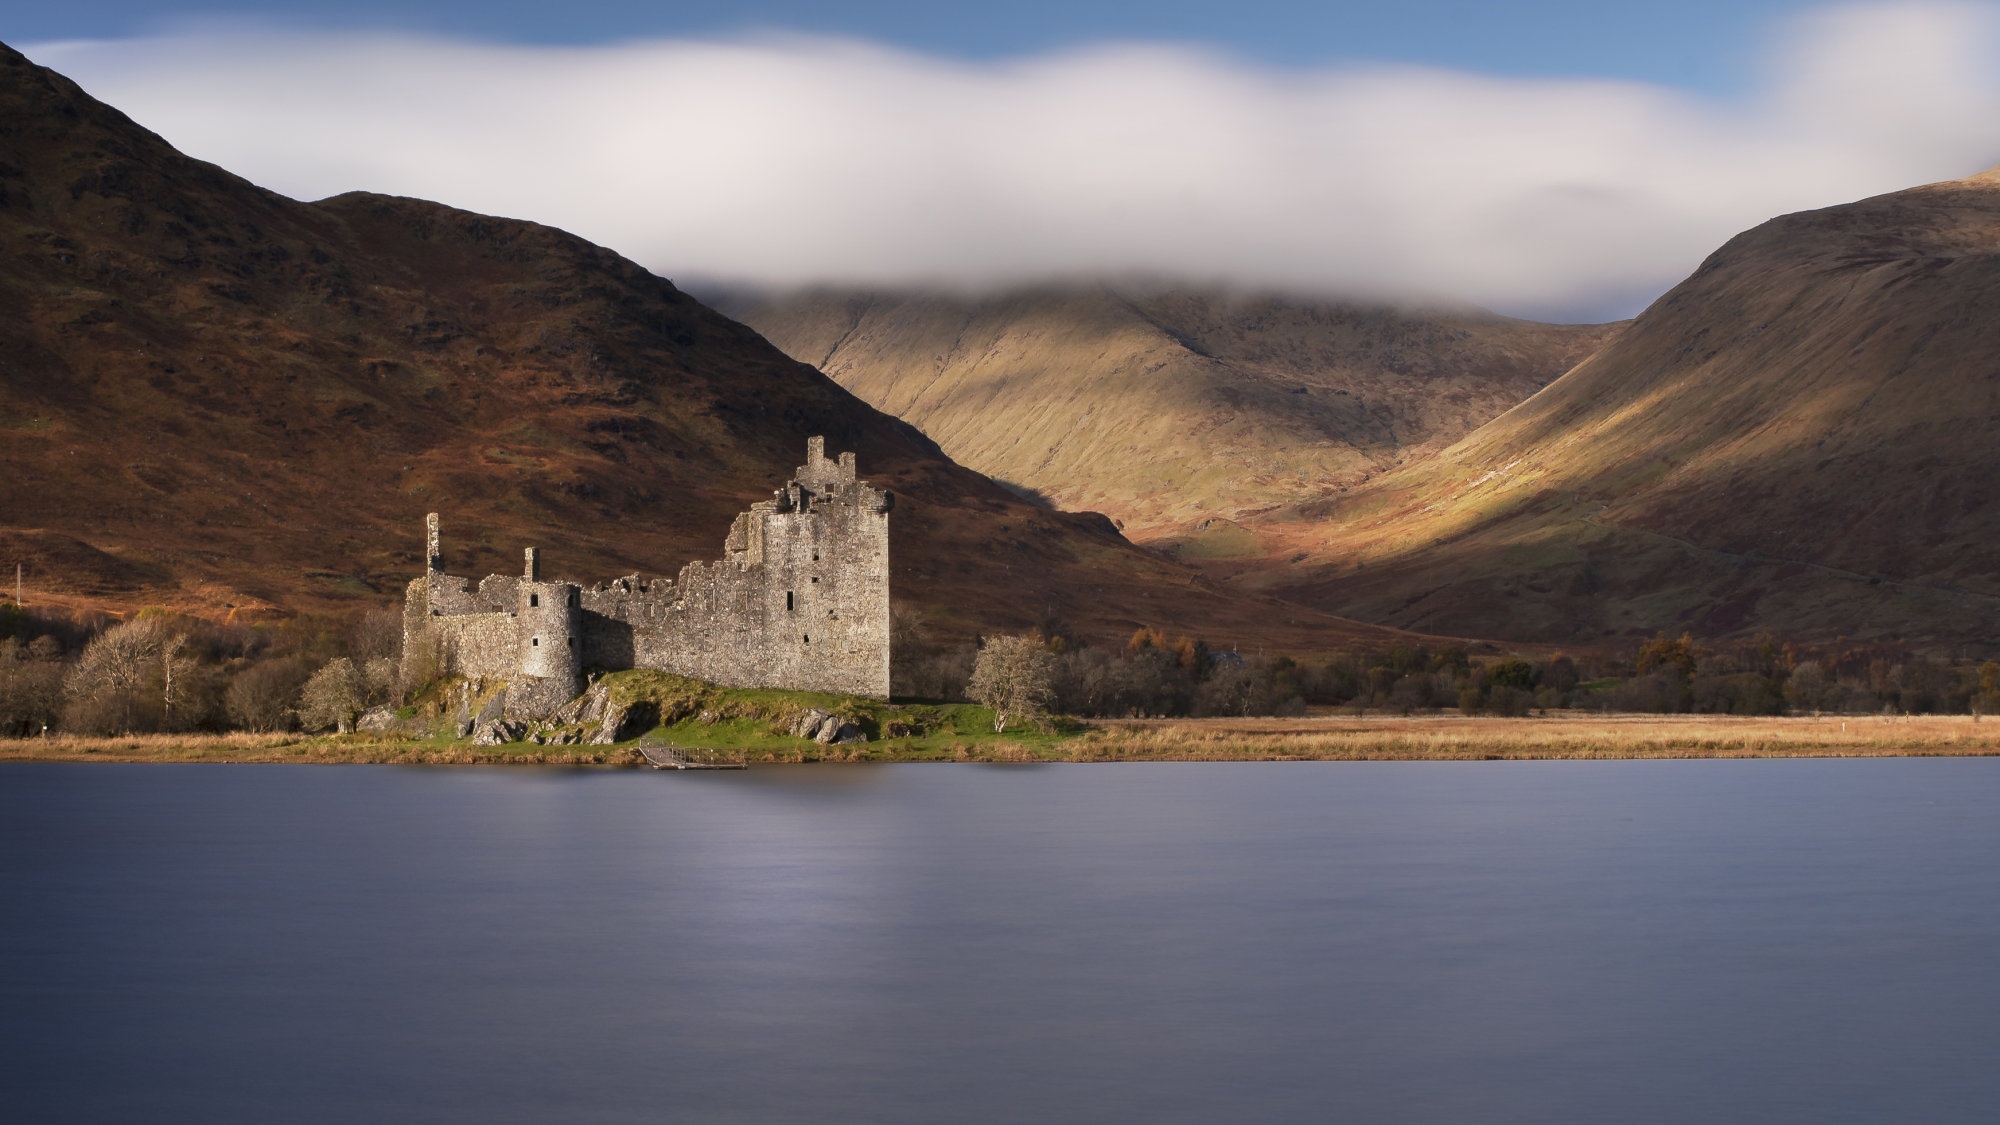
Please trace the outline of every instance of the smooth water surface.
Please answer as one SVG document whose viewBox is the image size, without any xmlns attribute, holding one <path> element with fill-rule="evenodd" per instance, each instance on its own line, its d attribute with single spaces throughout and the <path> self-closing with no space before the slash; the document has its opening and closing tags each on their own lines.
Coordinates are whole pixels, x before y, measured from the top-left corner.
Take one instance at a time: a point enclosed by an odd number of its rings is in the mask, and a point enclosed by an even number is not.
<svg viewBox="0 0 2000 1125">
<path fill-rule="evenodd" d="M 368 767 L 0 765 L 0 1120 L 28 1122 L 1783 1122 L 1992 1121 L 2000 1100 L 2000 760 L 1900 760 L 795 767 L 706 774 Z"/>
</svg>

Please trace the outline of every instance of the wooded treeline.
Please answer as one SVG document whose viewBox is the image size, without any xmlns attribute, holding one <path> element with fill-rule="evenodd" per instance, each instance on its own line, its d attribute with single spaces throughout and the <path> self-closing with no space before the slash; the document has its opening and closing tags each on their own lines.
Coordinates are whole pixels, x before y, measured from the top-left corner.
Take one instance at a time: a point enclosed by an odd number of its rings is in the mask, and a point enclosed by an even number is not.
<svg viewBox="0 0 2000 1125">
<path fill-rule="evenodd" d="M 346 729 L 365 708 L 399 701 L 407 687 L 396 678 L 401 638 L 400 614 L 383 609 L 345 618 L 307 617 L 251 625 L 225 624 L 149 609 L 122 621 L 103 615 L 71 615 L 0 603 L 0 737 L 48 733 L 99 734 L 243 730 Z"/>
<path fill-rule="evenodd" d="M 1510 716 L 1560 710 L 1779 715 L 1790 713 L 1992 713 L 2000 708 L 2000 663 L 1937 659 L 1891 644 L 1794 645 L 1766 636 L 1730 645 L 1701 645 L 1688 636 L 1655 636 L 1623 654 L 1586 653 L 1476 660 L 1462 647 L 1400 646 L 1377 652 L 1342 653 L 1314 661 L 1213 649 L 1201 640 L 1141 628 L 1118 650 L 1082 645 L 1056 620 L 1031 633 L 1051 654 L 1052 711 L 1085 717 L 1278 716 L 1304 713 L 1309 705 L 1404 714 L 1444 711 Z M 962 698 L 977 658 L 977 646 L 942 647 L 926 644 L 920 631 L 905 627 L 896 639 L 894 680 L 901 695 L 942 700 Z"/>
<path fill-rule="evenodd" d="M 1199 639 L 1142 628 L 1118 648 L 1086 644 L 1054 618 L 1027 636 L 1048 658 L 1045 709 L 1082 717 L 1291 715 L 1315 706 L 1403 714 L 1443 711 L 1510 716 L 1569 709 L 1774 715 L 1789 713 L 1992 713 L 2000 710 L 2000 663 L 1937 659 L 1890 644 L 1799 646 L 1764 637 L 1733 646 L 1658 635 L 1619 655 L 1581 653 L 1477 660 L 1460 647 L 1406 646 L 1305 661 L 1216 649 Z M 403 704 L 428 685 L 399 678 L 401 615 L 389 608 L 346 617 L 305 616 L 274 622 L 228 625 L 151 609 L 122 620 L 99 614 L 72 615 L 0 603 L 0 738 L 53 733 L 104 735 L 140 732 L 346 730 L 369 708 Z M 944 701 L 967 700 L 979 646 L 934 646 L 906 616 L 895 623 L 893 680 L 898 697 Z M 421 681 L 434 678 L 434 663 L 416 660 L 410 668 Z"/>
</svg>

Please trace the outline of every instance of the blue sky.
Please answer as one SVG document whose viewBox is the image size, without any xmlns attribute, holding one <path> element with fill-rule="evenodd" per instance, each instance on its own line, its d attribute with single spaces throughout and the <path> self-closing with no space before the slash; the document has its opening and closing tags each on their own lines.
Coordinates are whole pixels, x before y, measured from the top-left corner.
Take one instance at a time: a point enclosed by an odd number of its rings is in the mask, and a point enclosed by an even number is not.
<svg viewBox="0 0 2000 1125">
<path fill-rule="evenodd" d="M 1407 1 L 1395 4 L 1048 2 L 966 5 L 768 0 L 725 7 L 577 2 L 213 4 L 199 10 L 143 0 L 15 4 L 0 35 L 187 151 L 300 200 L 368 189 L 562 226 L 682 281 L 782 286 L 822 283 L 984 289 L 1056 278 L 1142 275 L 1383 300 L 1469 302 L 1520 315 L 1580 321 L 1631 315 L 1732 235 L 1772 216 L 1977 172 L 2000 163 L 2000 7 L 1992 0 L 1880 0 L 1833 4 Z"/>
<path fill-rule="evenodd" d="M 1754 77 L 1753 59 L 1782 16 L 1828 5 L 1779 0 L 1681 0 L 1677 3 L 1606 0 L 1409 0 L 1363 3 L 1300 3 L 1295 0 L 1019 0 L 978 3 L 915 2 L 911 0 L 751 0 L 728 4 L 442 0 L 311 0 L 301 3 L 237 0 L 179 3 L 162 0 L 16 0 L 1 33 L 11 42 L 132 36 L 174 30 L 200 20 L 251 18 L 317 28 L 395 28 L 516 43 L 587 44 L 646 37 L 721 36 L 771 29 L 854 36 L 952 57 L 982 59 L 1031 54 L 1097 41 L 1138 39 L 1204 44 L 1262 62 L 1302 67 L 1362 60 L 1425 64 L 1502 75 L 1619 77 L 1717 93 L 1739 90 Z"/>
</svg>

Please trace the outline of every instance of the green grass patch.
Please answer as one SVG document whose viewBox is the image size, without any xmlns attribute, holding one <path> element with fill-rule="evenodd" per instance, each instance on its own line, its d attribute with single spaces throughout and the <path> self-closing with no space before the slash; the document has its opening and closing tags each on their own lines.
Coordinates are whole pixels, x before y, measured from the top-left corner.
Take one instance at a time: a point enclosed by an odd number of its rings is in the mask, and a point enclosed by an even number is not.
<svg viewBox="0 0 2000 1125">
<path fill-rule="evenodd" d="M 658 724 L 645 739 L 677 748 L 728 751 L 750 761 L 1044 760 L 1061 757 L 1060 743 L 1082 732 L 1082 725 L 1060 719 L 994 732 L 992 711 L 974 704 L 902 704 L 831 693 L 725 688 L 655 670 L 631 670 L 607 674 L 599 680 L 615 703 L 644 704 L 657 708 Z M 865 742 L 821 744 L 791 734 L 799 719 L 812 708 L 829 712 L 856 726 L 867 737 Z"/>
</svg>

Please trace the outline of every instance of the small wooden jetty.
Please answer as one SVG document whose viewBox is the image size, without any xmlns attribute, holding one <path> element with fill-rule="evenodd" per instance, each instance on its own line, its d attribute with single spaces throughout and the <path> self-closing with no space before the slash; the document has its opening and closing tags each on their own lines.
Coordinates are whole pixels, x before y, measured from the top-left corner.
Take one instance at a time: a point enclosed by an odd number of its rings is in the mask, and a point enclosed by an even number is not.
<svg viewBox="0 0 2000 1125">
<path fill-rule="evenodd" d="M 744 761 L 712 758 L 705 755 L 719 755 L 727 752 L 705 748 L 682 748 L 641 742 L 637 747 L 650 765 L 657 770 L 741 770 L 746 768 Z M 692 758 L 690 751 L 705 756 Z"/>
</svg>

